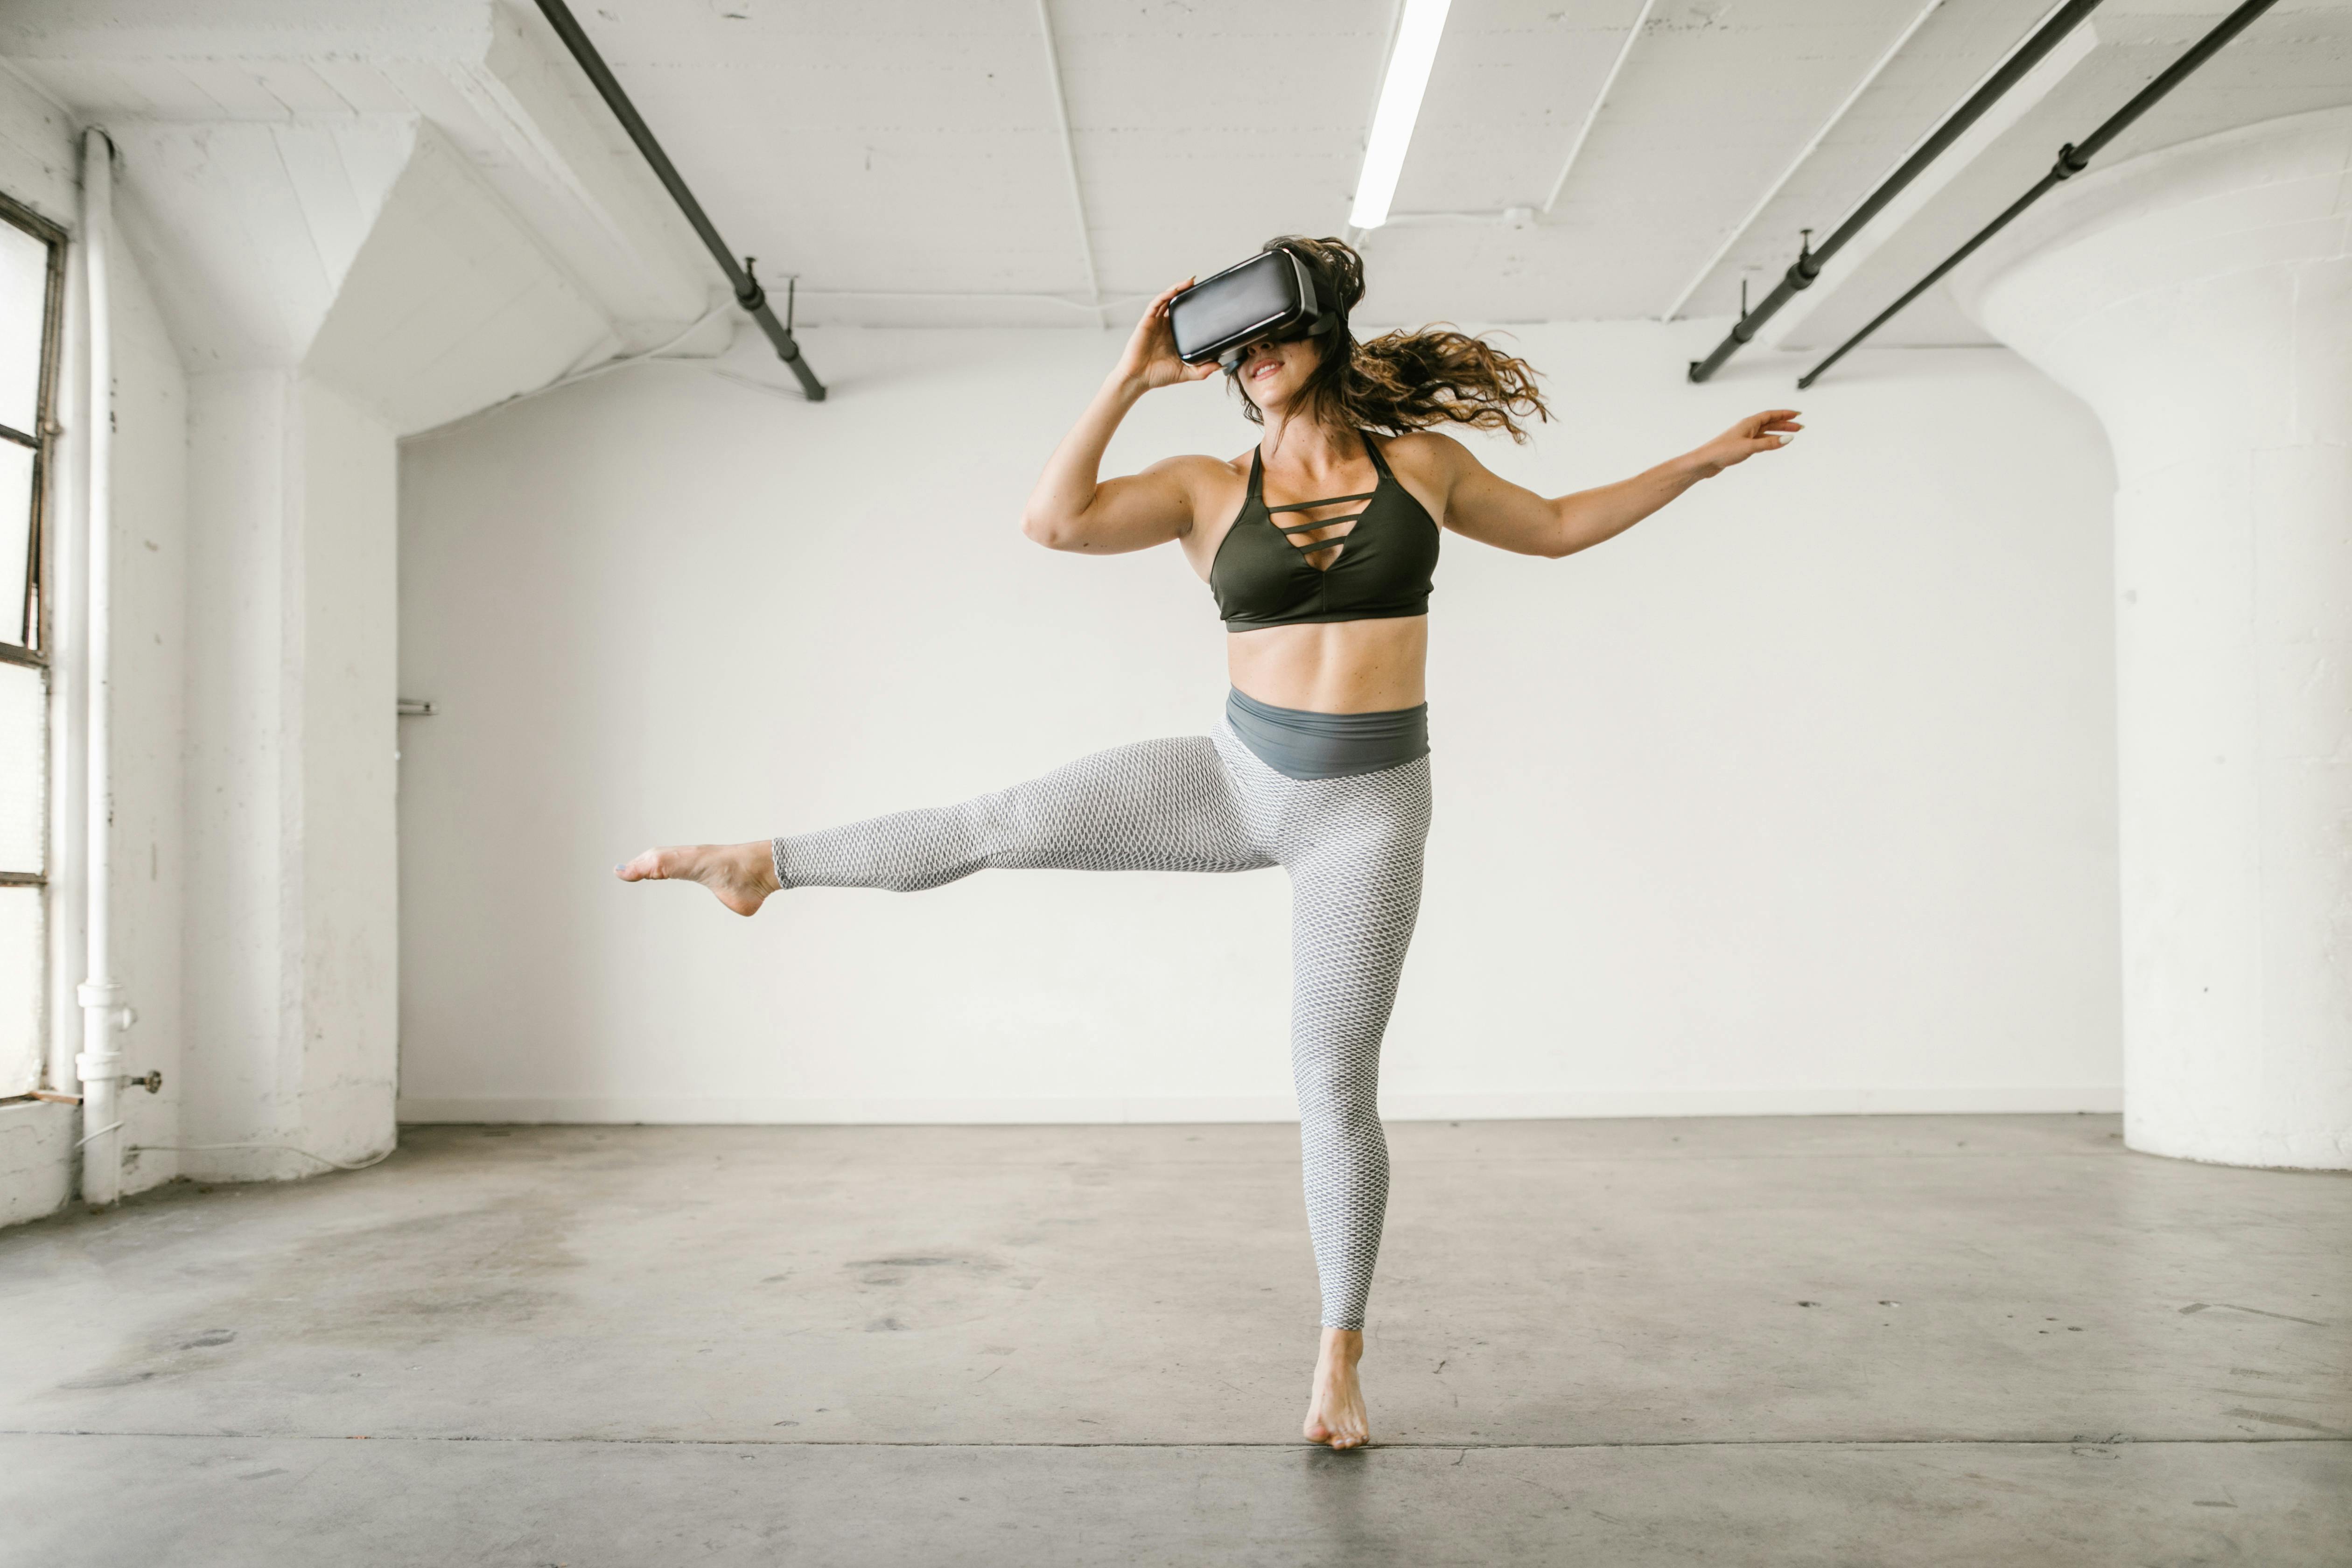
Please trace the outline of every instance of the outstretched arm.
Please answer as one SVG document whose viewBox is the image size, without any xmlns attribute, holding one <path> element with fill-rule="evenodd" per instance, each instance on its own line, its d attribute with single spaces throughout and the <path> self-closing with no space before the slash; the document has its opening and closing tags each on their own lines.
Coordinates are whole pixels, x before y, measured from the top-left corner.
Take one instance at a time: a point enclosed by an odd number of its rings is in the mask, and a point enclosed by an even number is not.
<svg viewBox="0 0 2352 1568">
<path fill-rule="evenodd" d="M 1217 364 L 1189 365 L 1177 356 L 1168 317 L 1169 300 L 1189 284 L 1180 284 L 1161 293 L 1144 313 L 1118 362 L 1069 433 L 1055 448 L 1025 506 L 1022 528 L 1028 538 L 1049 548 L 1105 553 L 1137 551 L 1179 537 L 1191 528 L 1193 511 L 1190 475 L 1196 466 L 1215 460 L 1195 457 L 1164 460 L 1137 475 L 1101 480 L 1097 476 L 1104 451 L 1125 415 L 1146 392 L 1160 386 L 1200 380 L 1217 372 Z"/>
<path fill-rule="evenodd" d="M 1449 458 L 1454 468 L 1447 492 L 1445 523 L 1465 535 L 1515 552 L 1553 557 L 1565 556 L 1612 538 L 1666 505 L 1693 485 L 1751 457 L 1786 445 L 1799 428 L 1793 409 L 1775 409 L 1749 416 L 1706 444 L 1624 480 L 1548 500 L 1493 474 L 1466 448 L 1446 442 L 1461 456 Z"/>
</svg>

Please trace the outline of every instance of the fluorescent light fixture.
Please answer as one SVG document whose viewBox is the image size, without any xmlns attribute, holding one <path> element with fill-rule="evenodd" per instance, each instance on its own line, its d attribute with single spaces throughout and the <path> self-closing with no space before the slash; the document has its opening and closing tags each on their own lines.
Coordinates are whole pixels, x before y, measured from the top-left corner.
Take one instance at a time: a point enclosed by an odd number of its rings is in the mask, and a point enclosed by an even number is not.
<svg viewBox="0 0 2352 1568">
<path fill-rule="evenodd" d="M 1452 0 L 1406 0 L 1404 14 L 1387 67 L 1349 220 L 1358 229 L 1373 229 L 1386 223 Z"/>
</svg>

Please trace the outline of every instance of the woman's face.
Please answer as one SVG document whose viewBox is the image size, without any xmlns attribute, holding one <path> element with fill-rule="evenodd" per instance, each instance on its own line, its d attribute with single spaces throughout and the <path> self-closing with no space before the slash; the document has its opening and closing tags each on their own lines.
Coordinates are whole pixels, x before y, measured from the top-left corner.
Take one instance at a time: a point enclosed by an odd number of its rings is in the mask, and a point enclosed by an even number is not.
<svg viewBox="0 0 2352 1568">
<path fill-rule="evenodd" d="M 1303 339 L 1284 342 L 1265 342 L 1252 346 L 1242 360 L 1236 375 L 1244 395 L 1264 413 L 1276 414 L 1289 407 L 1318 364 L 1319 349 L 1312 341 Z"/>
</svg>

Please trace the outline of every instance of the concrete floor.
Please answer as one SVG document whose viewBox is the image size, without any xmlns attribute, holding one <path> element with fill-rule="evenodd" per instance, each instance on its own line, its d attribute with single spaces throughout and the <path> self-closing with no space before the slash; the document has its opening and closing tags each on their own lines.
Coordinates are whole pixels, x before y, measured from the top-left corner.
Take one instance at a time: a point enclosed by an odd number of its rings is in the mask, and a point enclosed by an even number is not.
<svg viewBox="0 0 2352 1568">
<path fill-rule="evenodd" d="M 413 1129 L 385 1165 L 293 1186 L 164 1190 L 105 1215 L 57 1218 L 0 1236 L 0 1563 L 13 1564 L 892 1563 L 1409 1563 L 2352 1564 L 2352 1177 L 2206 1167 L 2126 1153 L 2106 1116 L 1396 1124 L 1396 1180 L 1365 1369 L 1379 1447 L 1339 1457 L 1296 1441 L 1316 1310 L 1290 1127 Z"/>
</svg>

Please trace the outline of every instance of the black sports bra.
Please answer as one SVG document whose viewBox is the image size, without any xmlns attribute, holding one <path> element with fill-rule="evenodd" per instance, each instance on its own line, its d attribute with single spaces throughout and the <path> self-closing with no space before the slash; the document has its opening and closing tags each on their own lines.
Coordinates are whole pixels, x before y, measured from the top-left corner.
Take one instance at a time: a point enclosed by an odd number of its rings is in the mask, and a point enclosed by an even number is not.
<svg viewBox="0 0 2352 1568">
<path fill-rule="evenodd" d="M 1254 451 L 1246 500 L 1213 558 L 1208 584 L 1229 632 L 1268 626 L 1425 615 L 1439 551 L 1439 528 L 1421 503 L 1400 484 L 1370 436 L 1360 436 L 1379 476 L 1372 492 L 1268 508 L 1263 498 L 1263 458 Z M 1286 524 L 1275 522 L 1274 513 L 1305 513 L 1360 500 L 1360 511 Z M 1318 540 L 1296 540 L 1290 536 L 1351 523 L 1344 532 Z"/>
</svg>

